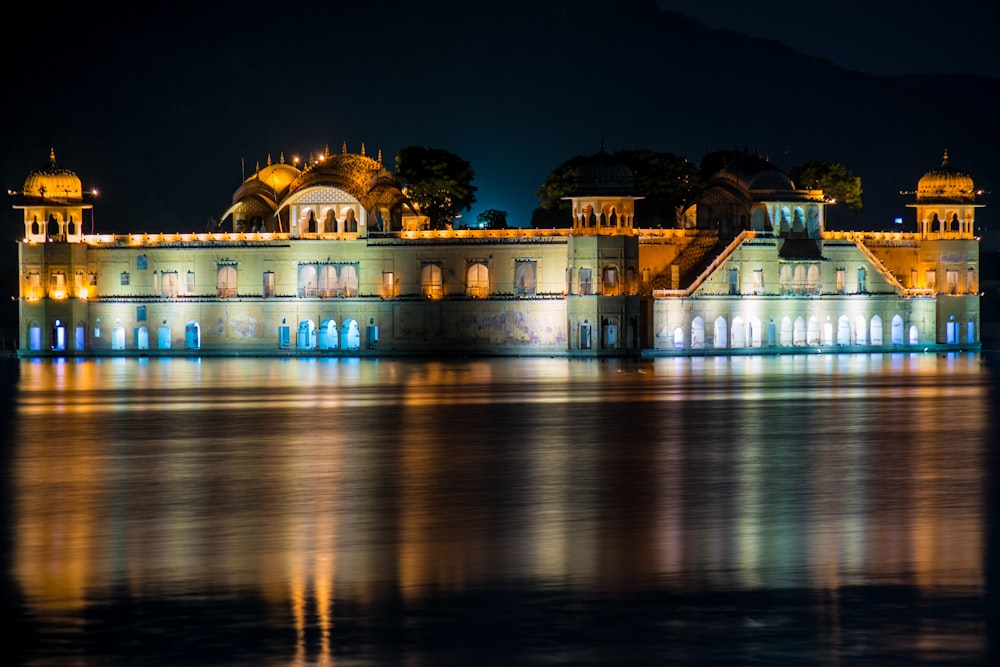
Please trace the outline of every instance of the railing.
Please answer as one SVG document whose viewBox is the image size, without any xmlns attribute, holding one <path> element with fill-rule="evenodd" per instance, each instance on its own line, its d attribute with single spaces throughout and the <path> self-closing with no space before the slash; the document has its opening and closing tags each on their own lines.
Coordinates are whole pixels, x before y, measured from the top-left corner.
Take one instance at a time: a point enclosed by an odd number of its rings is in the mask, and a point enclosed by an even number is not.
<svg viewBox="0 0 1000 667">
<path fill-rule="evenodd" d="M 653 290 L 653 298 L 678 297 L 684 297 L 689 296 L 703 284 L 715 271 L 745 240 L 756 238 L 756 233 L 753 231 L 743 231 L 726 247 L 692 283 L 688 288 L 682 289 L 669 289 Z"/>
</svg>

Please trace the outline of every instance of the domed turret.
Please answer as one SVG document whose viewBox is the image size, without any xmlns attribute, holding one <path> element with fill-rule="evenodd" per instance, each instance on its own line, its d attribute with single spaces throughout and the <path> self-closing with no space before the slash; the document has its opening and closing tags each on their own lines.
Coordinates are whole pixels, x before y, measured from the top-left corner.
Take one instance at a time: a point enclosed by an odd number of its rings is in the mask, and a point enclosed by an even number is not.
<svg viewBox="0 0 1000 667">
<path fill-rule="evenodd" d="M 941 165 L 936 169 L 927 172 L 918 182 L 917 195 L 918 203 L 946 202 L 963 203 L 973 203 L 975 199 L 975 191 L 973 179 L 968 173 L 955 168 L 950 165 L 947 151 L 945 151 Z"/>
<path fill-rule="evenodd" d="M 631 234 L 634 216 L 634 203 L 643 197 L 636 197 L 634 175 L 630 167 L 607 153 L 602 142 L 600 151 L 596 154 L 582 159 L 577 163 L 567 199 L 571 201 L 574 234 Z"/>
<path fill-rule="evenodd" d="M 634 196 L 635 185 L 633 172 L 629 166 L 616 160 L 606 152 L 602 144 L 600 152 L 579 164 L 575 170 L 573 183 L 570 192 L 571 196 Z"/>
<path fill-rule="evenodd" d="M 85 210 L 91 210 L 96 191 L 83 193 L 80 178 L 72 171 L 57 166 L 54 149 L 50 149 L 49 162 L 28 174 L 22 192 L 12 193 L 15 198 L 14 208 L 24 212 L 25 240 L 34 243 L 57 241 L 80 242 L 83 238 L 83 215 Z"/>
<path fill-rule="evenodd" d="M 57 166 L 53 147 L 50 151 L 49 162 L 38 169 L 30 172 L 24 183 L 23 196 L 27 198 L 36 198 L 54 200 L 83 200 L 81 181 L 74 172 Z"/>
<path fill-rule="evenodd" d="M 918 182 L 916 201 L 906 206 L 916 208 L 918 233 L 924 238 L 973 238 L 975 233 L 975 209 L 983 206 L 976 203 L 974 182 L 969 174 L 953 167 L 949 163 L 948 151 L 945 151 L 941 165 L 936 169 L 926 172 Z"/>
</svg>

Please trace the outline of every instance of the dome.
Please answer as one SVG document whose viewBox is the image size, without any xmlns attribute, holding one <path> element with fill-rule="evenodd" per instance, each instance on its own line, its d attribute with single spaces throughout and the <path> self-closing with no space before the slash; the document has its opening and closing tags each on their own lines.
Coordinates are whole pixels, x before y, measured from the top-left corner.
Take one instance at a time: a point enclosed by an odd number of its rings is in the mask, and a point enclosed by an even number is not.
<svg viewBox="0 0 1000 667">
<path fill-rule="evenodd" d="M 271 186 L 273 190 L 280 193 L 285 191 L 291 182 L 295 180 L 301 173 L 295 166 L 282 162 L 278 164 L 269 165 L 260 171 L 257 175 L 258 180 Z"/>
<path fill-rule="evenodd" d="M 257 171 L 243 182 L 233 195 L 233 203 L 252 197 L 259 197 L 274 203 L 286 194 L 290 184 L 302 173 L 295 166 L 284 162 L 283 153 L 280 162 L 272 165 L 270 155 L 268 155 L 267 166 L 262 169 L 258 167 Z"/>
<path fill-rule="evenodd" d="M 758 154 L 745 154 L 727 161 L 721 170 L 716 174 L 716 178 L 735 181 L 739 186 L 747 190 L 790 190 L 794 189 L 791 179 L 774 165 Z"/>
<path fill-rule="evenodd" d="M 396 178 L 384 168 L 381 162 L 381 151 L 377 160 L 367 156 L 362 145 L 362 154 L 353 154 L 345 152 L 335 155 L 328 153 L 301 171 L 289 186 L 288 194 L 291 196 L 308 188 L 326 186 L 337 188 L 357 199 L 367 208 L 371 208 L 379 202 L 386 203 L 394 203 L 403 198 L 400 186 Z"/>
<path fill-rule="evenodd" d="M 770 190 L 783 191 L 794 190 L 795 186 L 789 177 L 778 169 L 768 169 L 759 173 L 752 178 L 749 186 L 751 190 Z"/>
<path fill-rule="evenodd" d="M 24 183 L 23 196 L 50 199 L 83 200 L 81 182 L 75 173 L 66 169 L 59 168 L 56 163 L 54 149 L 51 148 L 49 162 L 38 169 L 30 172 Z"/>
<path fill-rule="evenodd" d="M 932 202 L 936 201 L 949 202 L 975 202 L 975 190 L 973 180 L 969 174 L 950 166 L 947 150 L 945 151 L 942 163 L 937 169 L 928 172 L 918 181 L 917 196 L 918 202 Z"/>
<path fill-rule="evenodd" d="M 582 161 L 575 169 L 573 181 L 570 191 L 571 196 L 633 196 L 635 188 L 633 172 L 629 166 L 616 160 L 606 152 L 602 146 L 601 152 Z"/>
</svg>

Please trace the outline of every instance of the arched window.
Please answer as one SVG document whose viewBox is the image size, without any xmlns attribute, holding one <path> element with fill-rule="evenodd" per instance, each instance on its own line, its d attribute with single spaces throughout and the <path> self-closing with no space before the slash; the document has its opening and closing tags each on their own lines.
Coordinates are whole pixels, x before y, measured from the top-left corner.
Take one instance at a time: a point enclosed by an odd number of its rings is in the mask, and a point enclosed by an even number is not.
<svg viewBox="0 0 1000 667">
<path fill-rule="evenodd" d="M 341 266 L 339 275 L 340 279 L 340 283 L 341 295 L 345 297 L 354 297 L 358 296 L 359 290 L 359 285 L 358 268 L 356 264 L 347 264 Z"/>
<path fill-rule="evenodd" d="M 820 268 L 818 264 L 810 264 L 807 269 L 806 288 L 808 294 L 819 294 L 821 290 Z"/>
<path fill-rule="evenodd" d="M 237 290 L 238 286 L 237 279 L 237 270 L 235 265 L 222 265 L 217 268 L 217 295 L 222 298 L 233 297 L 237 296 Z"/>
<path fill-rule="evenodd" d="M 423 264 L 421 271 L 421 291 L 424 296 L 431 299 L 437 299 L 443 297 L 442 270 L 440 264 L 433 262 L 428 262 Z"/>
<path fill-rule="evenodd" d="M 349 209 L 346 214 L 344 225 L 344 233 L 358 233 L 358 223 L 354 209 Z"/>
<path fill-rule="evenodd" d="M 483 262 L 471 262 L 468 267 L 466 277 L 467 295 L 474 298 L 483 298 L 489 295 L 489 273 L 487 265 Z"/>
<path fill-rule="evenodd" d="M 330 297 L 337 296 L 338 292 L 338 278 L 336 266 L 331 264 L 324 264 L 319 266 L 318 277 L 318 296 L 323 297 Z"/>
<path fill-rule="evenodd" d="M 602 270 L 602 294 L 605 296 L 616 296 L 620 294 L 620 286 L 617 266 L 605 266 Z"/>
<path fill-rule="evenodd" d="M 318 269 L 316 264 L 301 264 L 298 270 L 298 297 L 314 297 L 318 295 Z"/>
<path fill-rule="evenodd" d="M 808 292 L 808 279 L 807 266 L 804 264 L 795 264 L 793 271 L 793 276 L 794 294 L 804 294 Z"/>
<path fill-rule="evenodd" d="M 338 223 L 334 208 L 329 208 L 324 217 L 321 231 L 325 233 L 336 233 Z"/>
<path fill-rule="evenodd" d="M 536 262 L 533 260 L 515 260 L 515 276 L 514 293 L 518 296 L 535 296 L 537 287 L 536 268 Z"/>
</svg>

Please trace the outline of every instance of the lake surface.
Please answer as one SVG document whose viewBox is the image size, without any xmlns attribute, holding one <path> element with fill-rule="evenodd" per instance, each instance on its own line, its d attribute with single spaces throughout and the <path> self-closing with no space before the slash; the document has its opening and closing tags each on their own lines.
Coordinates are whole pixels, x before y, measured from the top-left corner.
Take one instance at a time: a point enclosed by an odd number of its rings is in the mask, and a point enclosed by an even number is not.
<svg viewBox="0 0 1000 667">
<path fill-rule="evenodd" d="M 882 665 L 997 664 L 998 426 L 1000 355 L 961 353 L 672 358 L 641 361 L 538 359 L 401 360 L 177 359 L 27 360 L 0 364 L 3 411 L 2 543 L 4 627 L 14 630 L 5 655 L 22 665 L 150 665 L 741 664 Z"/>
</svg>

